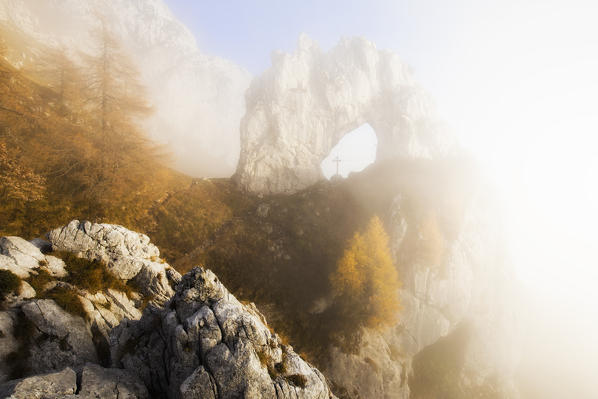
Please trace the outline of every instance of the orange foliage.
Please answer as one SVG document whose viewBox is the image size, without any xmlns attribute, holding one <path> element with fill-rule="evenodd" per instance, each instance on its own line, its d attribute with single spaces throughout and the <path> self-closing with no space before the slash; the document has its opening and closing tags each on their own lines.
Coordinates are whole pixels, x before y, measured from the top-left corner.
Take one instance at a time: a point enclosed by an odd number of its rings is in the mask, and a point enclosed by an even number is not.
<svg viewBox="0 0 598 399">
<path fill-rule="evenodd" d="M 387 324 L 393 324 L 397 319 L 399 306 L 398 291 L 400 284 L 396 270 L 393 264 L 388 245 L 389 239 L 379 218 L 375 216 L 370 221 L 364 233 L 355 233 L 338 264 L 337 269 L 330 278 L 333 292 L 336 297 L 341 299 L 344 307 L 353 315 L 352 319 L 362 322 L 364 326 L 375 327 Z"/>
<path fill-rule="evenodd" d="M 0 198 L 4 201 L 12 200 L 21 201 L 35 201 L 43 198 L 45 191 L 45 179 L 26 166 L 21 164 L 16 158 L 10 156 L 4 143 L 0 142 Z"/>
</svg>

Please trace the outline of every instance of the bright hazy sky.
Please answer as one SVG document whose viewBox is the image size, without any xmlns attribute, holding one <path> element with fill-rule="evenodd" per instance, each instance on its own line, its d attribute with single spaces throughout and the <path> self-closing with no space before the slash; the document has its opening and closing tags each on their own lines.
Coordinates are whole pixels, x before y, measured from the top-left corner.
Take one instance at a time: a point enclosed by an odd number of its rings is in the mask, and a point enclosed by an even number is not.
<svg viewBox="0 0 598 399">
<path fill-rule="evenodd" d="M 510 215 L 520 234 L 530 236 L 514 244 L 530 246 L 529 238 L 546 259 L 539 262 L 535 251 L 519 251 L 520 262 L 531 263 L 524 270 L 538 279 L 536 267 L 541 268 L 547 283 L 563 285 L 559 267 L 546 268 L 543 263 L 556 261 L 574 263 L 570 268 L 585 267 L 585 253 L 597 243 L 591 222 L 573 227 L 571 219 L 598 222 L 596 179 L 598 172 L 596 135 L 598 131 L 597 102 L 598 84 L 598 15 L 594 2 L 587 0 L 556 1 L 512 0 L 495 1 L 479 0 L 423 0 L 403 1 L 307 0 L 299 1 L 257 0 L 212 1 L 196 0 L 165 0 L 173 11 L 193 32 L 202 51 L 229 59 L 257 74 L 268 67 L 272 50 L 293 51 L 300 33 L 305 32 L 327 49 L 344 36 L 364 36 L 381 48 L 393 50 L 412 66 L 419 81 L 435 97 L 440 113 L 462 140 L 463 145 L 470 148 L 502 186 L 507 206 L 516 203 Z M 563 235 L 577 247 L 560 253 L 558 248 L 544 248 L 546 240 Z M 543 226 L 542 238 L 534 237 L 538 225 Z"/>
<path fill-rule="evenodd" d="M 586 335 L 577 336 L 579 344 L 568 349 L 598 369 L 598 347 L 583 345 L 598 329 L 598 166 L 598 2 L 587 0 L 555 1 L 514 0 L 398 1 L 313 0 L 293 1 L 205 1 L 165 0 L 173 11 L 194 33 L 201 51 L 230 59 L 256 75 L 268 67 L 272 50 L 293 51 L 300 33 L 304 32 L 317 41 L 323 49 L 328 49 L 344 36 L 364 36 L 379 47 L 396 52 L 412 67 L 418 80 L 435 98 L 440 114 L 478 159 L 499 187 L 505 208 L 512 255 L 519 279 L 540 304 L 554 312 L 553 318 L 568 315 L 559 325 L 569 337 L 575 331 Z"/>
</svg>

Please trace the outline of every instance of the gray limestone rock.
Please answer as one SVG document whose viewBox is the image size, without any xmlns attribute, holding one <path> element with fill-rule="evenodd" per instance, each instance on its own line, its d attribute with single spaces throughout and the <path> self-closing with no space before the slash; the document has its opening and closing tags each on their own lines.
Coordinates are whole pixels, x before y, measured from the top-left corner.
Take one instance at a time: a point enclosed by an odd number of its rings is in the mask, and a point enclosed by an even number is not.
<svg viewBox="0 0 598 399">
<path fill-rule="evenodd" d="M 0 386 L 0 397 L 14 399 L 54 399 L 74 396 L 77 387 L 76 382 L 77 377 L 75 371 L 70 368 L 66 368 L 61 371 L 53 373 L 33 376 L 18 380 L 8 382 Z"/>
<path fill-rule="evenodd" d="M 50 242 L 46 240 L 39 238 L 34 238 L 34 239 L 30 241 L 30 243 L 37 247 L 42 253 L 46 253 L 52 251 L 52 246 Z"/>
<path fill-rule="evenodd" d="M 128 280 L 136 276 L 143 265 L 143 261 L 159 257 L 159 249 L 149 242 L 149 238 L 145 235 L 128 230 L 122 226 L 106 224 L 100 224 L 83 221 L 73 220 L 67 225 L 49 232 L 47 236 L 54 250 L 72 252 L 88 259 L 97 259 L 103 261 L 115 275 L 124 280 Z"/>
<path fill-rule="evenodd" d="M 66 368 L 61 371 L 47 374 L 41 374 L 17 380 L 10 381 L 0 386 L 0 397 L 14 399 L 128 399 L 148 399 L 149 395 L 145 385 L 125 370 L 117 369 L 107 369 L 94 364 L 86 364 L 78 375 L 72 368 Z"/>
<path fill-rule="evenodd" d="M 59 306 L 53 300 L 45 299 L 36 299 L 28 302 L 21 306 L 23 315 L 34 328 L 32 339 L 26 343 L 29 356 L 27 362 L 30 370 L 38 373 L 61 369 L 67 367 L 79 368 L 85 363 L 98 361 L 96 349 L 93 343 L 92 335 L 83 318 L 68 313 Z M 23 334 L 20 330 L 15 334 Z"/>
<path fill-rule="evenodd" d="M 132 280 L 145 296 L 153 296 L 153 302 L 158 304 L 165 303 L 174 293 L 172 286 L 174 282 L 180 279 L 180 275 L 166 263 L 159 258 L 160 253 L 157 247 L 151 243 L 146 235 L 131 231 L 119 225 L 93 223 L 86 221 L 73 220 L 65 226 L 50 231 L 47 236 L 54 250 L 71 252 L 87 259 L 103 261 L 114 275 L 123 280 Z"/>
<path fill-rule="evenodd" d="M 0 311 L 0 359 L 3 359 L 0 362 L 0 383 L 9 380 L 11 376 L 12 366 L 6 359 L 11 354 L 19 350 L 19 343 L 15 336 L 15 328 L 14 328 L 16 316 L 15 311 Z"/>
<path fill-rule="evenodd" d="M 95 364 L 86 364 L 83 369 L 81 377 L 81 388 L 77 396 L 86 399 L 98 398 L 103 399 L 148 399 L 149 395 L 145 386 L 142 382 L 125 370 L 120 369 L 104 368 Z"/>
<path fill-rule="evenodd" d="M 43 254 L 37 246 L 19 237 L 0 237 L 0 269 L 4 269 L 9 270 L 21 278 L 28 278 L 32 270 L 40 267 L 43 268 L 52 275 L 59 277 L 66 275 L 64 268 L 64 262 L 52 256 L 47 256 Z"/>
<path fill-rule="evenodd" d="M 36 291 L 32 288 L 30 284 L 23 280 L 20 280 L 20 287 L 15 291 L 11 293 L 5 297 L 3 305 L 10 307 L 15 307 L 22 303 L 28 299 L 34 298 L 36 295 Z"/>
<path fill-rule="evenodd" d="M 152 394 L 172 398 L 296 398 L 333 398 L 332 394 L 322 374 L 303 360 L 287 345 L 282 344 L 279 337 L 268 328 L 264 318 L 254 306 L 241 304 L 222 284 L 211 271 L 196 267 L 183 277 L 177 288 L 176 294 L 164 310 L 148 309 L 139 321 L 129 321 L 112 330 L 111 343 L 114 366 L 123 367 L 138 376 L 149 387 Z"/>
</svg>

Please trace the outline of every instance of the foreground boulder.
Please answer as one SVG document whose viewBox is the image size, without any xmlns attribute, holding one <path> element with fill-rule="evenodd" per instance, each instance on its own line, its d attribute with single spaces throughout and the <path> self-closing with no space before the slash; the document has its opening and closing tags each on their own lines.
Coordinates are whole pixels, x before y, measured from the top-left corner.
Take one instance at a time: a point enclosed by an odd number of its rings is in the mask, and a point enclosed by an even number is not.
<svg viewBox="0 0 598 399">
<path fill-rule="evenodd" d="M 72 368 L 66 368 L 58 372 L 34 376 L 10 382 L 0 386 L 0 397 L 9 397 L 13 399 L 46 398 L 58 399 L 65 398 L 94 399 L 100 398 L 105 399 L 145 399 L 149 398 L 147 390 L 141 382 L 126 371 L 117 369 L 107 369 L 94 364 L 88 364 L 83 368 L 80 378 L 80 385 L 77 384 L 77 374 Z"/>
<path fill-rule="evenodd" d="M 53 276 L 62 277 L 67 274 L 64 269 L 65 265 L 63 261 L 53 256 L 44 254 L 38 246 L 19 237 L 0 237 L 0 270 L 8 270 L 21 278 L 26 278 L 30 276 L 32 270 L 41 267 Z"/>
<path fill-rule="evenodd" d="M 143 380 L 154 396 L 174 398 L 320 398 L 333 398 L 332 394 L 323 375 L 294 352 L 291 346 L 283 343 L 278 335 L 269 329 L 264 318 L 253 304 L 243 305 L 225 288 L 211 271 L 200 268 L 196 268 L 183 277 L 174 297 L 167 307 L 160 311 L 148 310 L 139 321 L 126 321 L 113 330 L 111 340 L 113 366 L 123 367 Z"/>
<path fill-rule="evenodd" d="M 180 275 L 159 257 L 160 253 L 158 248 L 150 242 L 149 237 L 143 234 L 131 231 L 118 225 L 93 223 L 86 221 L 73 220 L 67 225 L 49 232 L 47 236 L 54 251 L 68 251 L 90 260 L 99 260 L 105 263 L 110 271 L 117 277 L 123 280 L 134 282 L 144 295 L 152 296 L 155 301 L 166 301 L 174 294 L 171 285 L 178 281 Z"/>
<path fill-rule="evenodd" d="M 9 270 L 24 287 L 28 281 L 37 288 L 24 297 L 22 288 L 0 300 L 0 398 L 119 398 L 142 399 L 152 397 L 185 398 L 333 398 L 324 376 L 320 372 L 304 361 L 269 328 L 254 304 L 242 305 L 218 280 L 211 271 L 195 268 L 183 278 L 159 257 L 159 251 L 146 236 L 115 225 L 74 221 L 47 234 L 48 242 L 37 240 L 34 244 L 17 237 L 0 238 L 1 261 L 4 270 Z M 115 281 L 113 286 L 92 287 L 81 277 L 71 278 L 87 268 L 104 267 L 104 279 Z M 45 253 L 49 251 L 63 259 Z"/>
<path fill-rule="evenodd" d="M 68 367 L 80 373 L 85 363 L 95 363 L 105 366 L 110 364 L 109 332 L 124 320 L 135 320 L 141 317 L 143 308 L 149 304 L 159 307 L 174 295 L 174 286 L 181 276 L 159 257 L 159 251 L 146 236 L 116 225 L 74 221 L 47 234 L 49 241 L 39 239 L 29 242 L 19 237 L 0 237 L 0 269 L 14 281 L 12 291 L 3 293 L 0 299 L 0 382 L 38 374 L 56 372 Z"/>
<path fill-rule="evenodd" d="M 21 324 L 30 323 L 26 328 L 30 328 L 31 339 L 28 346 L 23 349 L 28 351 L 29 356 L 26 362 L 26 367 L 33 372 L 44 372 L 48 370 L 58 370 L 68 366 L 79 367 L 88 362 L 97 362 L 98 358 L 92 337 L 86 324 L 82 318 L 70 314 L 57 305 L 53 300 L 43 299 L 29 301 L 20 308 L 27 321 Z M 15 330 L 15 334 L 26 334 L 22 331 Z"/>
<path fill-rule="evenodd" d="M 34 376 L 10 382 L 0 386 L 0 397 L 8 397 L 16 399 L 37 398 L 58 398 L 76 394 L 76 374 L 71 368 L 67 368 L 59 372 L 49 374 Z"/>
</svg>

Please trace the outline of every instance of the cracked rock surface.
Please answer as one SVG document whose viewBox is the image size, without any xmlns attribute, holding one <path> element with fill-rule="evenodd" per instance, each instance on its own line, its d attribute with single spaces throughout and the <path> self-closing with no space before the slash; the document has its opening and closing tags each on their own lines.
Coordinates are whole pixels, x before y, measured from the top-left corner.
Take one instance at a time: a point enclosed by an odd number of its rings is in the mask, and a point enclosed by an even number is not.
<svg viewBox="0 0 598 399">
<path fill-rule="evenodd" d="M 100 260 L 105 263 L 110 271 L 119 278 L 126 281 L 131 280 L 141 289 L 143 295 L 153 296 L 154 300 L 163 302 L 169 299 L 174 292 L 170 285 L 180 279 L 180 275 L 166 263 L 159 258 L 160 253 L 158 248 L 150 242 L 149 237 L 143 234 L 131 231 L 122 226 L 109 224 L 92 223 L 87 221 L 74 220 L 64 226 L 50 231 L 47 236 L 52 245 L 52 249 L 56 251 L 68 251 L 90 260 Z"/>
<path fill-rule="evenodd" d="M 17 301 L 13 294 L 0 304 L 0 398 L 53 398 L 140 399 L 153 397 L 180 398 L 290 398 L 319 399 L 334 398 L 323 375 L 303 360 L 268 327 L 265 319 L 253 304 L 243 305 L 225 288 L 211 271 L 197 267 L 183 277 L 158 258 L 159 252 L 146 236 L 115 225 L 74 221 L 47 234 L 49 241 L 31 243 L 17 237 L 0 238 L 1 260 L 22 279 L 39 274 L 38 268 L 45 268 L 52 279 L 39 294 L 24 281 Z M 93 293 L 60 279 L 69 269 L 62 260 L 45 254 L 50 244 L 52 250 L 67 251 L 89 260 L 99 259 L 106 263 L 110 271 L 123 280 L 133 280 L 142 292 L 121 292 L 110 287 Z M 55 287 L 70 292 L 69 300 L 80 304 L 76 313 L 63 300 L 39 297 Z M 144 301 L 150 303 L 143 311 Z"/>
<path fill-rule="evenodd" d="M 77 376 L 74 370 L 66 367 L 63 371 L 42 375 L 38 375 L 10 382 L 0 386 L 0 397 L 7 397 L 13 399 L 44 398 L 60 398 L 74 395 L 76 391 L 76 380 Z"/>
<path fill-rule="evenodd" d="M 124 370 L 116 369 L 109 369 L 93 364 L 86 364 L 81 372 L 77 374 L 72 368 L 66 368 L 58 372 L 34 376 L 10 382 L 0 386 L 0 397 L 8 397 L 12 399 L 28 399 L 32 398 L 47 399 L 79 398 L 84 399 L 145 399 L 149 398 L 147 390 L 139 380 Z"/>
<path fill-rule="evenodd" d="M 63 261 L 53 256 L 42 253 L 39 247 L 19 237 L 9 237 L 0 237 L 0 270 L 8 270 L 21 278 L 25 278 L 29 277 L 32 270 L 40 267 L 44 269 L 53 276 L 62 277 L 66 275 L 65 266 Z"/>
<path fill-rule="evenodd" d="M 324 376 L 295 353 L 290 345 L 283 344 L 278 336 L 269 329 L 264 318 L 253 304 L 243 305 L 228 291 L 211 271 L 196 267 L 183 277 L 171 302 L 162 310 L 147 310 L 139 321 L 124 322 L 112 331 L 111 343 L 113 366 L 123 367 L 143 380 L 154 396 L 173 398 L 333 398 Z"/>
</svg>

